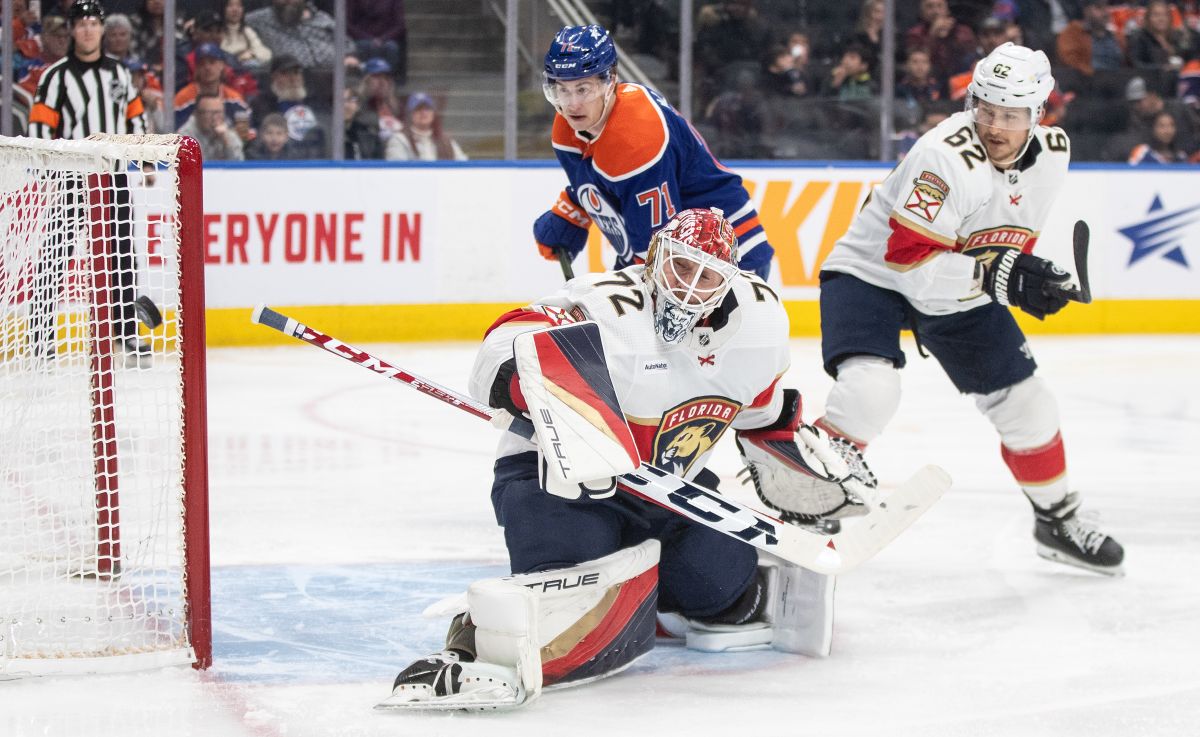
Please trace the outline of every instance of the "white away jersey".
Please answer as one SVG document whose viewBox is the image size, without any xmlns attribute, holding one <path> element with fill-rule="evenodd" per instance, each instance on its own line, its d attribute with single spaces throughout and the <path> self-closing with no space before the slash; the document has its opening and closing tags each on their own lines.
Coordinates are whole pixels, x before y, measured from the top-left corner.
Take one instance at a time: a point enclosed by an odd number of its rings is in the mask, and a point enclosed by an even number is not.
<svg viewBox="0 0 1200 737">
<path fill-rule="evenodd" d="M 971 309 L 989 300 L 973 279 L 975 264 L 971 251 L 987 246 L 1009 246 L 1031 252 L 1064 178 L 1069 161 L 1069 141 L 1062 129 L 1039 126 L 1024 157 L 1013 168 L 1001 172 L 988 162 L 983 144 L 977 138 L 970 113 L 960 111 L 922 136 L 907 156 L 872 193 L 864 207 L 824 263 L 822 269 L 850 274 L 874 285 L 903 294 L 918 311 L 932 315 L 956 313 Z"/>
<path fill-rule="evenodd" d="M 742 430 L 770 425 L 782 412 L 782 393 L 777 380 L 789 367 L 788 318 L 776 294 L 758 278 L 742 272 L 723 304 L 680 345 L 666 345 L 654 333 L 651 299 L 642 277 L 644 266 L 638 265 L 614 272 L 586 275 L 571 281 L 560 292 L 502 316 L 487 334 L 471 373 L 470 394 L 486 403 L 500 366 L 513 357 L 513 341 L 520 333 L 588 319 L 598 322 L 617 397 L 637 443 L 642 460 L 689 479 L 702 469 L 711 449 L 729 426 Z M 506 432 L 498 451 L 501 456 L 536 449 L 532 443 Z"/>
</svg>

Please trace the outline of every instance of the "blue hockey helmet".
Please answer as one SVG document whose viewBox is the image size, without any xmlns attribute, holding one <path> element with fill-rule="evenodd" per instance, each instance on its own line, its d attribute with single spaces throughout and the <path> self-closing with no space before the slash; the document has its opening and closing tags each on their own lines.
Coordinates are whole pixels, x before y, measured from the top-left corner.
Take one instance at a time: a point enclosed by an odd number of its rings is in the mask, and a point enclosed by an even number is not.
<svg viewBox="0 0 1200 737">
<path fill-rule="evenodd" d="M 565 26 L 556 35 L 544 58 L 544 73 L 546 81 L 555 80 L 569 81 L 603 74 L 611 70 L 617 64 L 617 55 L 615 46 L 608 31 L 599 24 L 577 26 Z"/>
</svg>

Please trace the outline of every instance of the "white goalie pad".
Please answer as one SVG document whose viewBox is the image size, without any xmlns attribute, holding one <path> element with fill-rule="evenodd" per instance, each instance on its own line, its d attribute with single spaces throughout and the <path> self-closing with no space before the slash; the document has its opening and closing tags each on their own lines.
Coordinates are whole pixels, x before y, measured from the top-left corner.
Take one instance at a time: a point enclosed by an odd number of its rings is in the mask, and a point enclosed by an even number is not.
<svg viewBox="0 0 1200 737">
<path fill-rule="evenodd" d="M 660 545 L 655 539 L 570 568 L 472 582 L 465 594 L 448 598 L 426 610 L 426 614 L 462 613 L 464 605 L 475 628 L 476 661 L 453 664 L 453 675 L 440 684 L 441 691 L 397 687 L 391 697 L 377 706 L 382 709 L 500 709 L 516 707 L 536 699 L 545 687 L 576 685 L 618 673 L 654 647 L 657 594 L 657 567 Z"/>
<path fill-rule="evenodd" d="M 766 574 L 766 606 L 761 621 L 739 625 L 711 624 L 688 619 L 678 614 L 659 614 L 659 623 L 671 636 L 685 639 L 687 648 L 707 652 L 728 652 L 769 648 L 814 657 L 827 657 L 831 650 L 833 633 L 835 577 L 816 573 L 764 554 L 760 558 L 760 566 Z"/>
<path fill-rule="evenodd" d="M 521 391 L 528 405 L 538 443 L 547 462 L 547 474 L 557 481 L 572 485 L 605 479 L 634 470 L 641 464 L 636 445 L 623 415 L 608 371 L 598 325 L 593 322 L 584 322 L 521 334 L 514 340 L 514 351 Z M 575 489 L 573 499 L 580 495 Z"/>
</svg>

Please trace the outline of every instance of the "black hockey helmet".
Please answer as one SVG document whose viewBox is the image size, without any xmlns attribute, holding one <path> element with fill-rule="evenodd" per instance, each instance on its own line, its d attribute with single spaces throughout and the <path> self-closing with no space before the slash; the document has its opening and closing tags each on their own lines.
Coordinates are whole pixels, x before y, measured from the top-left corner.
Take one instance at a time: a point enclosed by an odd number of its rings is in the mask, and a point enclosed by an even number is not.
<svg viewBox="0 0 1200 737">
<path fill-rule="evenodd" d="M 86 17 L 93 17 L 98 19 L 103 22 L 105 18 L 105 10 L 102 4 L 97 0 L 75 0 L 72 4 L 68 12 L 68 18 L 72 23 Z"/>
</svg>

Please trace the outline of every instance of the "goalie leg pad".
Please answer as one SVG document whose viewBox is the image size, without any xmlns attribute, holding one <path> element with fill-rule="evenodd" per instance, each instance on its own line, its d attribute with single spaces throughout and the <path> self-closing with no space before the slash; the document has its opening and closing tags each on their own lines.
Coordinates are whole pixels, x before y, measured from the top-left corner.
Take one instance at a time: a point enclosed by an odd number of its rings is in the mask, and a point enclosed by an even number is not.
<svg viewBox="0 0 1200 737">
<path fill-rule="evenodd" d="M 659 624 L 668 635 L 685 639 L 687 648 L 708 652 L 729 652 L 770 648 L 813 657 L 825 657 L 830 654 L 833 634 L 835 577 L 819 574 L 764 555 L 760 569 L 763 603 L 761 617 L 744 624 L 717 623 L 688 618 L 676 613 L 659 614 Z"/>
<path fill-rule="evenodd" d="M 574 685 L 611 675 L 627 667 L 654 647 L 659 542 L 652 539 L 602 558 L 569 568 L 478 581 L 470 584 L 467 594 L 468 614 L 451 627 L 447 650 L 416 662 L 397 677 L 392 696 L 378 707 L 386 709 L 493 709 L 519 706 L 536 698 L 544 687 Z M 476 659 L 463 649 L 468 644 Z"/>
</svg>

